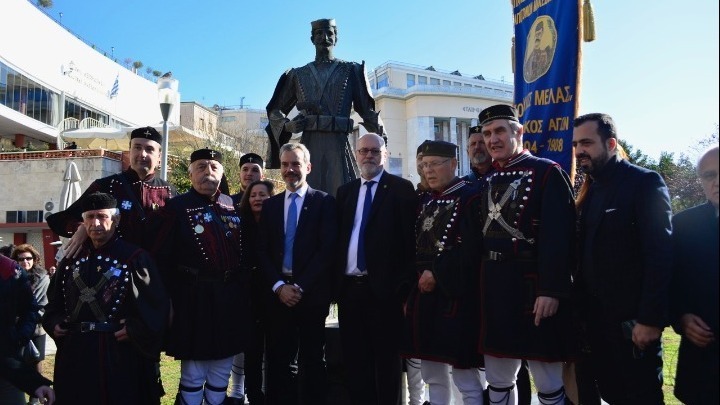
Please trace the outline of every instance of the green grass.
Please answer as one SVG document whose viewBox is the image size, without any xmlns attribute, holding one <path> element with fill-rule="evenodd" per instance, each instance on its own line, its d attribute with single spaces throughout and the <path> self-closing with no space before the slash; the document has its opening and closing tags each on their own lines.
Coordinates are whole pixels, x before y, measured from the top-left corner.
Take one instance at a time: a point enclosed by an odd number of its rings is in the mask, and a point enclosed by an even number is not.
<svg viewBox="0 0 720 405">
<path fill-rule="evenodd" d="M 681 402 L 674 397 L 673 393 L 675 378 L 675 374 L 680 338 L 671 328 L 666 328 L 663 334 L 663 348 L 664 368 L 663 372 L 664 380 L 664 384 L 663 389 L 665 397 L 665 403 L 668 405 L 681 405 Z M 161 405 L 173 405 L 180 378 L 180 362 L 170 357 L 163 355 L 161 359 L 161 367 L 162 379 L 166 394 L 162 399 Z M 45 357 L 47 358 L 43 363 L 43 375 L 52 379 L 54 363 L 54 355 Z"/>
</svg>

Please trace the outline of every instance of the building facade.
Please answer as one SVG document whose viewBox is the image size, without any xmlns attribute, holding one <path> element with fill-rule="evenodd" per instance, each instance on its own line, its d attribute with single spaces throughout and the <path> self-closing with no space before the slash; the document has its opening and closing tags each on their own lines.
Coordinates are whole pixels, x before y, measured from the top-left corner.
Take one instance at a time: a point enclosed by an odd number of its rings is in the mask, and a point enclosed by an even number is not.
<svg viewBox="0 0 720 405">
<path fill-rule="evenodd" d="M 415 155 L 417 147 L 425 140 L 445 140 L 459 145 L 459 174 L 463 175 L 471 170 L 466 155 L 467 137 L 469 127 L 476 125 L 479 112 L 486 107 L 499 103 L 512 104 L 513 84 L 500 81 L 485 80 L 481 75 L 474 76 L 464 75 L 459 72 L 442 71 L 431 67 L 421 67 L 395 62 L 387 62 L 367 74 L 370 87 L 387 134 L 389 155 L 388 170 L 392 173 L 417 182 Z M 365 132 L 361 126 L 357 126 L 354 136 L 358 136 Z M 362 120 L 354 116 L 355 123 Z"/>
</svg>

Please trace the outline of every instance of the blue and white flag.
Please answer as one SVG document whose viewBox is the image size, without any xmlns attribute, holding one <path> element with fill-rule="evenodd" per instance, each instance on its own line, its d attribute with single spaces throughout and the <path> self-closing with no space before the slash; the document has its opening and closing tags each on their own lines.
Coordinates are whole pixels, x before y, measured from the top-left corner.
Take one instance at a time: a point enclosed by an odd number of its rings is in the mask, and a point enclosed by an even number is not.
<svg viewBox="0 0 720 405">
<path fill-rule="evenodd" d="M 109 94 L 109 97 L 112 98 L 117 96 L 119 91 L 119 73 L 115 80 L 111 90 Z"/>
</svg>

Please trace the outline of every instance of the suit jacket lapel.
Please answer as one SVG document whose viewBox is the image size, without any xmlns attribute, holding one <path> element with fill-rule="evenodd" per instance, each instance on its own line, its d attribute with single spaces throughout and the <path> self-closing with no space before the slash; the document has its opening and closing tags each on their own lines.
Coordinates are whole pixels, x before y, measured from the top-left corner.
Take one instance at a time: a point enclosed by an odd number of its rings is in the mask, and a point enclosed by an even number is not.
<svg viewBox="0 0 720 405">
<path fill-rule="evenodd" d="M 383 173 L 377 186 L 376 190 L 371 207 L 371 211 L 368 217 L 368 222 L 370 222 L 378 211 L 383 201 L 388 193 L 388 189 L 387 179 L 388 175 L 387 172 L 383 172 Z"/>
<path fill-rule="evenodd" d="M 300 230 L 308 220 L 307 221 L 308 211 L 311 209 L 314 195 L 314 190 L 311 188 L 309 186 L 303 199 L 301 207 L 299 207 L 298 215 L 298 219 L 297 230 Z"/>
</svg>

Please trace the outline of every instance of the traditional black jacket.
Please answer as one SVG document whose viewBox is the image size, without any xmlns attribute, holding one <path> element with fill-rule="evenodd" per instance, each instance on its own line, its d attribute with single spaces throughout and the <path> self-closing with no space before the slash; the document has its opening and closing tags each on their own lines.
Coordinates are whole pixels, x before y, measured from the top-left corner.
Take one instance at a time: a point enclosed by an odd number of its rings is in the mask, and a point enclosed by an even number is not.
<svg viewBox="0 0 720 405">
<path fill-rule="evenodd" d="M 120 223 L 116 230 L 118 235 L 129 242 L 149 250 L 154 246 L 154 223 L 159 209 L 165 205 L 166 201 L 177 194 L 175 188 L 167 182 L 156 176 L 142 181 L 135 171 L 130 168 L 126 171 L 96 180 L 87 188 L 80 198 L 64 211 L 50 215 L 47 219 L 48 226 L 58 235 L 70 238 L 82 221 L 81 199 L 97 191 L 110 194 L 117 199 L 121 215 Z"/>
<path fill-rule="evenodd" d="M 157 256 L 173 303 L 174 315 L 166 347 L 167 354 L 182 360 L 215 360 L 232 356 L 243 351 L 249 338 L 250 313 L 249 280 L 249 269 L 241 265 L 241 220 L 234 207 L 209 198 L 192 189 L 186 193 L 170 200 L 163 212 L 163 224 L 160 234 L 161 247 Z"/>
</svg>

